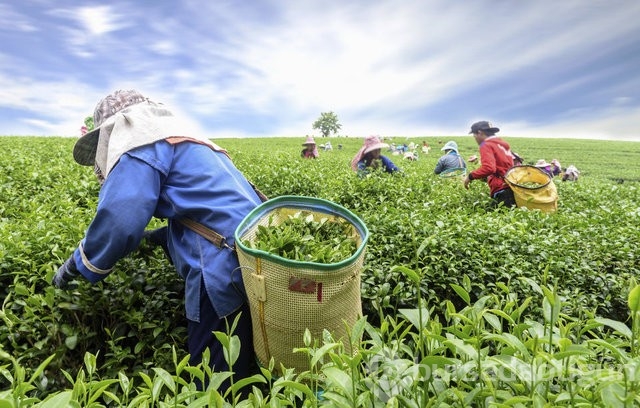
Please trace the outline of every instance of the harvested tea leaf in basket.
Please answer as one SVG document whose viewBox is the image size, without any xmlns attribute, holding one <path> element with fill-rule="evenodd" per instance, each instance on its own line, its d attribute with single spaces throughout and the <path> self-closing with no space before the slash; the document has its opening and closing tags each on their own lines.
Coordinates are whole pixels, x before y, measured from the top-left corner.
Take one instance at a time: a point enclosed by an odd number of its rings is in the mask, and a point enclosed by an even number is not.
<svg viewBox="0 0 640 408">
<path fill-rule="evenodd" d="M 353 235 L 352 225 L 344 219 L 331 219 L 324 217 L 316 220 L 312 214 L 304 211 L 298 211 L 277 225 L 273 225 L 272 218 L 267 226 L 259 225 L 253 241 L 246 240 L 242 241 L 246 246 L 274 254 L 287 259 L 305 262 L 326 263 L 336 263 L 347 259 L 356 252 L 358 244 Z"/>
<path fill-rule="evenodd" d="M 541 187 L 545 185 L 536 182 L 530 181 L 528 181 L 526 182 L 519 183 L 520 186 L 532 189 L 540 188 Z"/>
</svg>

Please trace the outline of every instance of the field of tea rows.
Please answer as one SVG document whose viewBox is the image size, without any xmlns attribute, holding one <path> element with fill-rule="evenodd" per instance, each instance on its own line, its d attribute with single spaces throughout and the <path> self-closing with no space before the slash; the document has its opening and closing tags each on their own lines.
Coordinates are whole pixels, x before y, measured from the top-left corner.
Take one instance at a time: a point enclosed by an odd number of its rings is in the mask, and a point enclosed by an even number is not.
<svg viewBox="0 0 640 408">
<path fill-rule="evenodd" d="M 578 183 L 556 181 L 560 199 L 557 213 L 509 209 L 490 210 L 487 185 L 475 180 L 467 191 L 458 179 L 444 179 L 432 174 L 442 146 L 447 140 L 456 140 L 464 157 L 478 153 L 473 137 L 425 138 L 433 149 L 413 162 L 390 156 L 403 171 L 398 175 L 375 174 L 359 179 L 348 165 L 362 141 L 356 138 L 330 138 L 334 151 L 321 151 L 318 160 L 300 159 L 303 138 L 223 139 L 215 141 L 230 152 L 237 167 L 269 197 L 292 195 L 318 197 L 340 204 L 361 218 L 370 230 L 362 281 L 363 320 L 353 328 L 356 357 L 330 341 L 307 348 L 311 360 L 321 364 L 306 373 L 282 373 L 264 368 L 244 406 L 279 406 L 304 402 L 305 406 L 417 406 L 631 406 L 640 402 L 640 381 L 637 316 L 640 293 L 634 293 L 640 271 L 639 235 L 640 215 L 640 142 L 506 138 L 527 163 L 558 158 L 564 167 L 574 163 L 582 172 Z M 196 391 L 191 378 L 206 374 L 205 368 L 185 368 L 185 325 L 181 282 L 159 249 L 145 247 L 118 263 L 113 274 L 97 286 L 84 282 L 70 292 L 54 289 L 49 282 L 55 271 L 77 245 L 93 215 L 99 189 L 91 168 L 75 165 L 71 156 L 74 139 L 0 137 L 0 290 L 0 406 L 23 406 L 24 401 L 51 406 L 73 400 L 81 406 L 182 406 L 211 403 L 219 398 L 215 390 Z M 394 143 L 423 142 L 396 137 Z M 163 222 L 154 220 L 150 228 Z"/>
</svg>

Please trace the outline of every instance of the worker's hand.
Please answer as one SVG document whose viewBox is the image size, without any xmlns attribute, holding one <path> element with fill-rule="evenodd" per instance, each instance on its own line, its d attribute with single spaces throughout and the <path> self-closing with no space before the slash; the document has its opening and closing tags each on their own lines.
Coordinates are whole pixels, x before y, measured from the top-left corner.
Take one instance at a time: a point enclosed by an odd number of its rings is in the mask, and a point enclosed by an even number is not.
<svg viewBox="0 0 640 408">
<path fill-rule="evenodd" d="M 464 180 L 463 183 L 465 188 L 468 189 L 469 189 L 469 185 L 471 181 L 471 178 L 470 180 L 469 175 L 467 175 Z"/>
<path fill-rule="evenodd" d="M 61 289 L 65 289 L 69 287 L 69 283 L 79 277 L 80 275 L 76 267 L 75 262 L 72 255 L 70 258 L 66 260 L 63 264 L 57 271 L 54 276 L 52 280 L 52 284 L 56 287 Z"/>
<path fill-rule="evenodd" d="M 171 256 L 169 252 L 167 241 L 168 237 L 168 228 L 165 226 L 152 230 L 146 230 L 143 234 L 143 241 L 146 241 L 149 245 L 153 247 L 158 246 L 162 247 L 163 251 L 171 263 L 173 263 Z"/>
</svg>

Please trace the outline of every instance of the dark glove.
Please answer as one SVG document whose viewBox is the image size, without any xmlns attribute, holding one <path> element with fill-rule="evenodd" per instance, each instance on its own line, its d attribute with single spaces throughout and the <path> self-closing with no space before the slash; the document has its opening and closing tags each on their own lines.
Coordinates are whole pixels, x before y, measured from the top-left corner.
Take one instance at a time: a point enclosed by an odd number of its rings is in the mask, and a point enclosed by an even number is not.
<svg viewBox="0 0 640 408">
<path fill-rule="evenodd" d="M 80 276 L 79 271 L 77 270 L 75 262 L 72 256 L 64 262 L 64 263 L 57 271 L 52 280 L 52 284 L 56 287 L 61 289 L 65 289 L 69 286 L 69 282 L 70 282 Z"/>
<path fill-rule="evenodd" d="M 144 231 L 143 236 L 143 240 L 146 240 L 150 245 L 155 246 L 161 246 L 165 254 L 171 263 L 173 264 L 168 248 L 167 241 L 168 232 L 168 228 L 165 226 L 152 230 L 148 230 Z"/>
</svg>

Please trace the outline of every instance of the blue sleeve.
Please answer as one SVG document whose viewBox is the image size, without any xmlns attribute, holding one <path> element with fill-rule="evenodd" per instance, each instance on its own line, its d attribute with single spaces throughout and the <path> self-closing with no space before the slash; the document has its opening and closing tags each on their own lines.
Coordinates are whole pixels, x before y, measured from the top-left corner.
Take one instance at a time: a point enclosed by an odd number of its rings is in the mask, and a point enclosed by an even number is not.
<svg viewBox="0 0 640 408">
<path fill-rule="evenodd" d="M 361 161 L 357 163 L 357 174 L 362 177 L 366 175 L 368 172 L 366 165 L 367 164 L 363 161 Z"/>
<path fill-rule="evenodd" d="M 142 238 L 143 232 L 154 214 L 160 191 L 162 173 L 144 162 L 125 154 L 111 171 L 100 192 L 96 214 L 89 226 L 83 239 L 73 255 L 79 272 L 92 283 L 102 280 L 109 274 L 116 262 L 137 248 Z"/>
<path fill-rule="evenodd" d="M 391 173 L 395 172 L 399 170 L 398 168 L 388 157 L 384 156 L 380 156 L 380 158 L 385 167 L 385 171 L 389 173 Z"/>
</svg>

